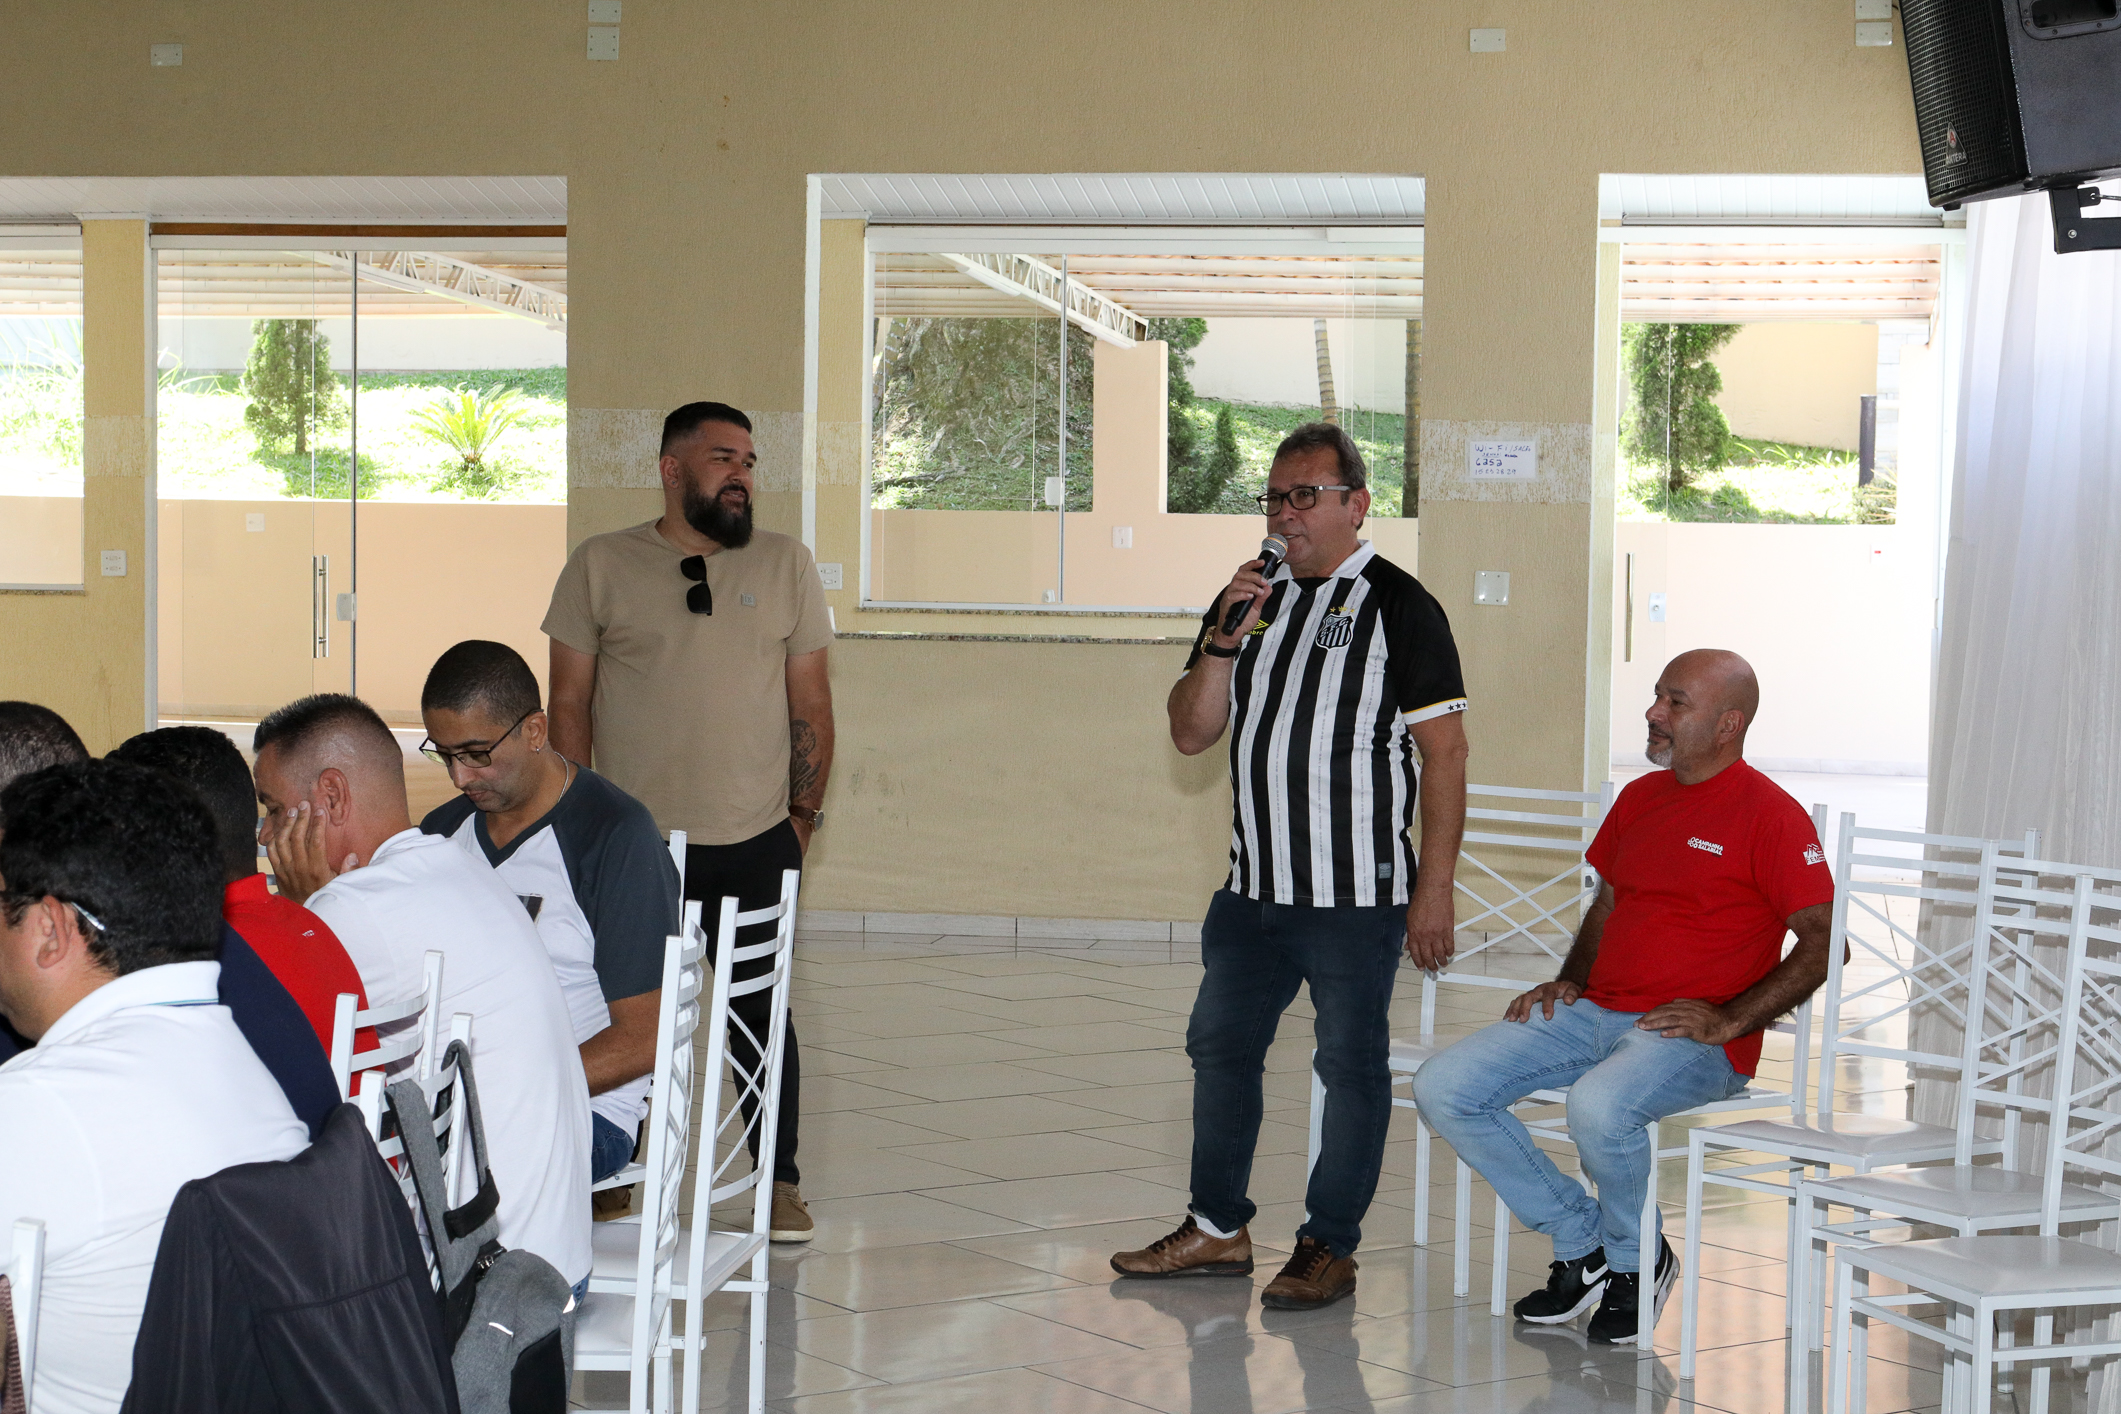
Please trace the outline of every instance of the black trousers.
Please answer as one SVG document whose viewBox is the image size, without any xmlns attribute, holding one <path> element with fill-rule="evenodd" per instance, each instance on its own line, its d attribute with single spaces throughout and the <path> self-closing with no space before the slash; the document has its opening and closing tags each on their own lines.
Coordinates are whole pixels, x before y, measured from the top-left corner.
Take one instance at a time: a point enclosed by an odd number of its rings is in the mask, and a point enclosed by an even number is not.
<svg viewBox="0 0 2121 1414">
<path fill-rule="evenodd" d="M 712 945 L 722 897 L 734 896 L 742 912 L 770 906 L 779 900 L 783 870 L 802 869 L 802 849 L 792 822 L 785 820 L 769 831 L 733 845 L 687 845 L 685 896 L 703 901 L 701 924 Z M 779 1094 L 777 1135 L 772 1177 L 775 1182 L 800 1183 L 797 1164 L 800 1075 L 799 1049 L 791 1018 L 785 1037 Z M 759 1064 L 759 1055 L 749 1036 L 764 1040 L 769 1030 L 771 991 L 762 991 L 732 1000 L 728 1043 L 734 1063 L 751 1070 Z M 755 925 L 738 930 L 740 946 L 765 941 L 773 935 L 772 925 Z M 738 964 L 732 981 L 742 981 L 768 970 L 763 960 Z M 758 1160 L 758 1130 L 750 1129 L 747 1146 L 756 1167 Z M 748 1127 L 757 1104 L 747 1097 L 742 1107 Z M 733 1024 L 740 1020 L 751 1034 Z"/>
</svg>

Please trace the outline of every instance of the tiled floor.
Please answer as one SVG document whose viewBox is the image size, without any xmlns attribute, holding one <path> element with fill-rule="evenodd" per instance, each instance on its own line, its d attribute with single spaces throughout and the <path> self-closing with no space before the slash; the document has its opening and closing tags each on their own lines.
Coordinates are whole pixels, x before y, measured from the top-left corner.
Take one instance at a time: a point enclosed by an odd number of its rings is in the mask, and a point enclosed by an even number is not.
<svg viewBox="0 0 2121 1414">
<path fill-rule="evenodd" d="M 1412 1116 L 1399 1117 L 1363 1245 L 1358 1296 L 1321 1312 L 1267 1312 L 1257 1302 L 1301 1219 L 1309 1031 L 1307 1007 L 1293 1006 L 1267 1062 L 1268 1113 L 1252 1178 L 1261 1271 L 1249 1280 L 1117 1281 L 1108 1255 L 1162 1236 L 1185 1210 L 1191 1084 L 1181 1042 L 1200 968 L 1188 945 L 1054 942 L 1034 948 L 989 939 L 812 934 L 800 941 L 795 1003 L 804 1055 L 803 1184 L 818 1224 L 814 1242 L 774 1249 L 768 1381 L 770 1407 L 804 1414 L 1016 1410 L 1079 1414 L 1274 1414 L 1302 1410 L 1374 1414 L 1699 1409 L 1761 1414 L 1783 1407 L 1781 1205 L 1771 1202 L 1717 1206 L 1707 1220 L 1701 1377 L 1689 1388 L 1676 1381 L 1677 1308 L 1667 1307 L 1654 1358 L 1492 1318 L 1487 1309 L 1490 1196 L 1476 1189 L 1472 1298 L 1451 1295 L 1451 1162 L 1438 1146 L 1432 1246 L 1415 1246 Z M 1938 1405 L 1933 1357 L 1879 1333 L 1870 1385 L 1872 1414 Z M 742 1407 L 746 1378 L 740 1298 L 710 1301 L 708 1408 Z M 1512 1297 L 1541 1284 L 1550 1254 L 1544 1238 L 1520 1234 L 1510 1247 Z M 1457 1006 L 1446 992 L 1440 1029 L 1459 1034 L 1493 1015 L 1500 993 Z M 1420 977 L 1408 968 L 1393 1006 L 1400 1030 L 1416 1030 Z M 597 1405 L 623 1401 L 623 1380 L 584 1376 L 582 1394 Z M 1668 1171 L 1661 1185 L 1676 1242 L 1683 1174 Z"/>
</svg>

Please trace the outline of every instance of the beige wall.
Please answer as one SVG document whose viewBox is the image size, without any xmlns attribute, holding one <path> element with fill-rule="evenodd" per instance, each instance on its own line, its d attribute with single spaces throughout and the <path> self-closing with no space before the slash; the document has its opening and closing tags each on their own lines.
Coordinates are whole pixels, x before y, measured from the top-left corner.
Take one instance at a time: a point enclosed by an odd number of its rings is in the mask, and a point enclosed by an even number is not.
<svg viewBox="0 0 2121 1414">
<path fill-rule="evenodd" d="M 1599 274 L 1596 193 L 1599 172 L 1903 172 L 1919 170 L 1900 51 L 1854 47 L 1842 0 L 1804 0 L 1747 15 L 1654 5 L 1418 7 L 1368 0 L 1328 7 L 1104 6 L 629 6 L 619 63 L 586 62 L 580 8 L 471 0 L 411 46 L 396 12 L 313 4 L 228 8 L 120 0 L 22 11 L 0 56 L 0 121 L 9 175 L 554 173 L 569 178 L 570 537 L 646 518 L 657 508 L 648 470 L 656 418 L 682 400 L 713 395 L 758 412 L 769 474 L 759 500 L 769 525 L 796 528 L 802 479 L 804 174 L 828 171 L 1384 171 L 1427 177 L 1423 575 L 1460 628 L 1472 700 L 1473 772 L 1517 783 L 1570 785 L 1604 755 L 1609 533 L 1592 437 Z M 1074 781 L 1082 758 L 1037 749 L 1012 715 L 965 705 L 1014 702 L 1011 676 L 1107 694 L 1093 647 L 1033 648 L 1052 668 L 967 651 L 945 667 L 921 644 L 863 643 L 840 656 L 880 666 L 841 688 L 843 752 L 892 742 L 897 776 L 957 776 L 944 796 L 909 794 L 907 809 L 975 811 L 959 823 L 982 857 L 959 865 L 903 853 L 884 825 L 839 834 L 814 883 L 829 894 L 864 853 L 903 860 L 935 909 L 970 903 L 974 874 L 1067 897 L 1066 914 L 1141 918 L 1169 905 L 1165 879 L 1211 877 L 1221 852 L 1221 802 L 1183 786 L 1174 757 L 1135 760 L 1156 807 L 1117 813 Z M 41 696 L 78 718 L 100 745 L 144 716 L 147 608 L 140 579 L 75 596 L 0 596 L 0 694 Z M 91 451 L 88 549 L 146 539 L 142 480 L 99 498 L 95 477 L 124 461 L 94 419 L 131 417 L 132 465 L 144 464 L 144 356 L 97 340 L 98 281 L 121 267 L 90 253 Z M 828 233 L 815 465 L 819 489 L 859 474 L 859 230 Z M 1543 437 L 1557 481 L 1535 499 L 1491 499 L 1451 480 L 1466 437 L 1491 428 Z M 934 675 L 961 729 L 918 736 L 894 716 L 923 675 Z M 994 620 L 855 613 L 845 593 L 833 599 L 840 626 L 993 632 Z M 975 793 L 962 777 L 1013 758 L 1037 765 L 1041 793 Z M 1110 695 L 1112 720 L 1156 737 L 1163 664 L 1137 697 Z M 820 558 L 852 565 L 861 512 L 829 514 L 819 498 Z M 1129 861 L 1169 857 L 1167 871 L 1103 873 L 1077 843 L 1100 833 Z M 1513 571 L 1509 609 L 1472 609 L 1474 570 Z M 1060 34 L 1098 54 L 1097 82 L 1048 59 Z M 137 393 L 101 398 L 93 361 L 116 356 Z M 1506 54 L 1469 55 L 1468 25 L 1507 26 Z M 184 42 L 182 68 L 149 69 L 146 46 Z M 1011 821 L 1044 811 L 1035 842 Z M 1113 91 L 1184 99 L 1111 102 Z"/>
<path fill-rule="evenodd" d="M 84 574 L 82 548 L 84 497 L 75 496 L 0 496 L 0 583 L 46 586 L 69 585 L 81 582 Z"/>
<path fill-rule="evenodd" d="M 1859 396 L 1877 392 L 1878 326 L 1864 323 L 1769 323 L 1744 325 L 1714 360 L 1725 384 L 1717 400 L 1734 434 L 1743 437 L 1856 451 L 1859 433 Z"/>
</svg>

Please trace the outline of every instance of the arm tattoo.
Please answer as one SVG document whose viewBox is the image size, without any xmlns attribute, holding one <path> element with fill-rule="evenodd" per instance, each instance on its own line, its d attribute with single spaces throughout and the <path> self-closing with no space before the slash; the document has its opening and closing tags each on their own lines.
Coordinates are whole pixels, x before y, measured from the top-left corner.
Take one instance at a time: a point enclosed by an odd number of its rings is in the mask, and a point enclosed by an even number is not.
<svg viewBox="0 0 2121 1414">
<path fill-rule="evenodd" d="M 818 764 L 819 740 L 816 731 L 807 720 L 790 720 L 791 751 L 790 764 L 790 804 L 808 809 L 815 808 L 821 801 L 823 783 Z"/>
</svg>

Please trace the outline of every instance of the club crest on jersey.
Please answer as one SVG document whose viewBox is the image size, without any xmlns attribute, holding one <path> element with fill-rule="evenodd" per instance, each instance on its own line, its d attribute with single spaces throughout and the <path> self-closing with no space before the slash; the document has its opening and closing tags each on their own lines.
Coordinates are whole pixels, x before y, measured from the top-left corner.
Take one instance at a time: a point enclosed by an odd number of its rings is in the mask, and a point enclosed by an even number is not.
<svg viewBox="0 0 2121 1414">
<path fill-rule="evenodd" d="M 1353 615 L 1345 607 L 1335 607 L 1329 610 L 1315 637 L 1315 645 L 1322 649 L 1335 649 L 1345 647 L 1351 642 L 1354 628 Z"/>
<path fill-rule="evenodd" d="M 1697 837 L 1692 837 L 1687 840 L 1687 846 L 1720 856 L 1725 852 L 1722 845 L 1704 840 Z"/>
</svg>

